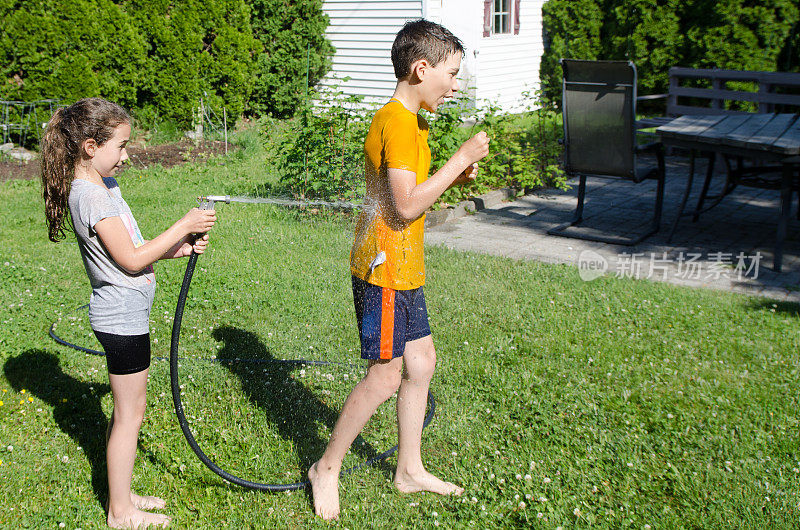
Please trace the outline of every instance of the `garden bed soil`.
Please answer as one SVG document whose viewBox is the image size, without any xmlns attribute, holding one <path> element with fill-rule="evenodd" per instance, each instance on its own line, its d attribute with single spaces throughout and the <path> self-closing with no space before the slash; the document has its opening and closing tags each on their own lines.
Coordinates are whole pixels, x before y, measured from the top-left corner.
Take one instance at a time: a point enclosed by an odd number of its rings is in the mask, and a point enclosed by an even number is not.
<svg viewBox="0 0 800 530">
<path fill-rule="evenodd" d="M 165 168 L 173 167 L 184 163 L 201 161 L 225 153 L 225 141 L 203 141 L 196 145 L 189 138 L 176 142 L 151 146 L 132 144 L 127 149 L 131 167 L 144 168 L 159 165 Z M 41 166 L 39 157 L 26 163 L 3 157 L 0 161 L 0 182 L 12 179 L 30 179 L 39 178 Z M 229 152 L 237 148 L 228 143 Z"/>
</svg>

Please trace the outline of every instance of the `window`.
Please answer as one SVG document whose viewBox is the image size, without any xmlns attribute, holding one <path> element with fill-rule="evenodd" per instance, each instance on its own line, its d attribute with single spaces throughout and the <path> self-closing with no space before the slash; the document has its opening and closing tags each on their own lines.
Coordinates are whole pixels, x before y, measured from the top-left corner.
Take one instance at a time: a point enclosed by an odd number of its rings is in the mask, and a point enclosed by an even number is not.
<svg viewBox="0 0 800 530">
<path fill-rule="evenodd" d="M 506 34 L 511 32 L 511 0 L 494 0 L 492 8 L 492 19 L 491 34 Z"/>
<path fill-rule="evenodd" d="M 488 37 L 492 35 L 515 34 L 519 34 L 520 22 L 520 6 L 521 0 L 484 0 L 484 21 L 483 36 Z"/>
</svg>

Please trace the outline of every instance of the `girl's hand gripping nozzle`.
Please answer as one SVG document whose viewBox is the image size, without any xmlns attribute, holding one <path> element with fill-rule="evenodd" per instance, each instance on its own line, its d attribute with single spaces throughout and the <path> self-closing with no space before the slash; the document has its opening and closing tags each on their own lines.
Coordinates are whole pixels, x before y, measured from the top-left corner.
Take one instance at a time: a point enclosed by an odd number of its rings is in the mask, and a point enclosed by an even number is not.
<svg viewBox="0 0 800 530">
<path fill-rule="evenodd" d="M 202 210 L 210 210 L 214 209 L 217 202 L 223 202 L 230 205 L 230 196 L 225 196 L 201 196 L 197 198 L 198 204 L 198 208 Z M 204 233 L 198 233 L 194 235 L 194 241 L 204 236 Z M 192 259 L 196 259 L 197 255 L 193 248 L 192 253 Z"/>
</svg>

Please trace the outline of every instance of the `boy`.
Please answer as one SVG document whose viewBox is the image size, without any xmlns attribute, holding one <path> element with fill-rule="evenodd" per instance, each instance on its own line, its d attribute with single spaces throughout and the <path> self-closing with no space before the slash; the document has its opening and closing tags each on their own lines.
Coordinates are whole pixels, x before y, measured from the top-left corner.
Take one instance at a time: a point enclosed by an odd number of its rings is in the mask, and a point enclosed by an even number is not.
<svg viewBox="0 0 800 530">
<path fill-rule="evenodd" d="M 458 90 L 457 75 L 464 52 L 460 40 L 440 25 L 424 20 L 417 20 L 406 24 L 396 37 L 390 54 L 398 82 L 393 98 L 375 114 L 365 141 L 365 166 L 366 188 L 365 208 L 358 220 L 351 256 L 352 283 L 363 358 L 369 359 L 367 374 L 348 396 L 324 454 L 309 470 L 316 514 L 327 520 L 339 518 L 338 478 L 344 457 L 352 442 L 379 406 L 399 389 L 397 400 L 399 450 L 394 485 L 402 492 L 430 491 L 441 494 L 461 494 L 463 489 L 426 472 L 421 459 L 421 435 L 428 389 L 436 360 L 422 287 L 424 283 L 423 236 L 425 212 L 450 187 L 469 182 L 476 177 L 478 161 L 488 154 L 488 138 L 483 131 L 469 139 L 445 165 L 429 178 L 430 152 L 427 142 L 428 124 L 416 113 L 422 108 L 432 113 Z"/>
</svg>

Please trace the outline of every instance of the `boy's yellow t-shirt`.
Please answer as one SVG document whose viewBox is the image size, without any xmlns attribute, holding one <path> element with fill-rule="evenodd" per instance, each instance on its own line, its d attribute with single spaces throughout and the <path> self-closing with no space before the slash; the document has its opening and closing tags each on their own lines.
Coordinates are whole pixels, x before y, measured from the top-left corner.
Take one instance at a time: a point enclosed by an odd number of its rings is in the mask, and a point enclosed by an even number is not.
<svg viewBox="0 0 800 530">
<path fill-rule="evenodd" d="M 425 282 L 423 243 L 424 214 L 406 226 L 393 219 L 387 168 L 408 170 L 416 173 L 416 183 L 420 184 L 428 178 L 431 157 L 428 142 L 428 124 L 422 117 L 406 109 L 399 101 L 392 99 L 375 114 L 364 143 L 366 190 L 365 207 L 358 219 L 355 231 L 355 239 L 351 252 L 351 270 L 352 274 L 372 284 L 397 290 L 406 290 L 421 287 Z M 385 253 L 385 262 L 376 266 L 370 273 L 370 265 L 381 252 Z"/>
</svg>

